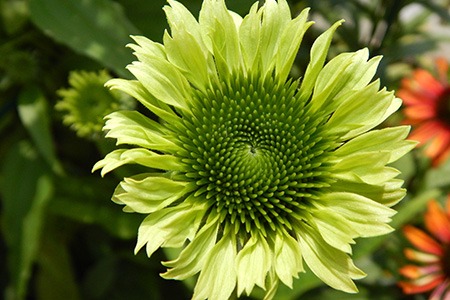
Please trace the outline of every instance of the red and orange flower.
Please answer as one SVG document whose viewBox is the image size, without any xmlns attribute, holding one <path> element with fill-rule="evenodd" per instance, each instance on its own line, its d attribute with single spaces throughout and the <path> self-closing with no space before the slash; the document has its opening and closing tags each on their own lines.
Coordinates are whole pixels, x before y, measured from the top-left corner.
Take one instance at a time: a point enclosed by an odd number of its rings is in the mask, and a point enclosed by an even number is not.
<svg viewBox="0 0 450 300">
<path fill-rule="evenodd" d="M 414 245 L 417 250 L 409 248 L 405 249 L 405 254 L 408 259 L 419 264 L 417 265 L 407 265 L 401 268 L 400 273 L 408 280 L 399 282 L 399 285 L 405 294 L 414 294 L 432 291 L 429 300 L 450 299 L 450 196 L 448 196 L 445 210 L 434 200 L 429 202 L 427 211 L 424 218 L 426 228 L 431 235 L 422 230 L 410 225 L 405 226 L 404 231 L 406 238 Z"/>
<path fill-rule="evenodd" d="M 449 157 L 450 153 L 450 84 L 448 74 L 449 66 L 447 61 L 442 58 L 436 59 L 437 77 L 423 69 L 418 69 L 414 72 L 412 77 L 403 79 L 400 88 L 398 92 L 398 96 L 403 99 L 405 107 L 404 111 L 406 118 L 404 123 L 413 125 L 414 129 L 410 135 L 410 139 L 419 141 L 420 145 L 426 145 L 425 154 L 430 157 L 434 166 L 439 165 Z"/>
</svg>

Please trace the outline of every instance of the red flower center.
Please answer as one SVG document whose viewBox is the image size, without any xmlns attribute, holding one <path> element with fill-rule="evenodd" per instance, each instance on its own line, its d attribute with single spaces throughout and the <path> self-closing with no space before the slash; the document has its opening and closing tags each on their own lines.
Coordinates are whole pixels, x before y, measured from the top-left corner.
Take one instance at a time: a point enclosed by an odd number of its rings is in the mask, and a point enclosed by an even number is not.
<svg viewBox="0 0 450 300">
<path fill-rule="evenodd" d="M 450 86 L 448 86 L 439 97 L 436 109 L 437 109 L 436 114 L 439 120 L 440 120 L 444 123 L 450 127 Z"/>
</svg>

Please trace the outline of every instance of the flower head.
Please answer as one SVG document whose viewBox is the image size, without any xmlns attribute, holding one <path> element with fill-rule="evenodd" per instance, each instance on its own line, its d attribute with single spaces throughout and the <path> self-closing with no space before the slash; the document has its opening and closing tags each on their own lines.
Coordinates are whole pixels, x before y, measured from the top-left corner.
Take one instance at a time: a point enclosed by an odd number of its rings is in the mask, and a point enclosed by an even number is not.
<svg viewBox="0 0 450 300">
<path fill-rule="evenodd" d="M 408 279 L 399 283 L 405 294 L 413 294 L 433 291 L 429 300 L 449 299 L 450 295 L 450 231 L 450 195 L 447 201 L 447 206 L 445 212 L 435 200 L 428 202 L 428 209 L 425 215 L 425 225 L 431 236 L 422 230 L 410 225 L 404 227 L 404 232 L 406 237 L 418 250 L 407 248 L 405 252 L 406 257 L 411 260 L 418 263 L 420 265 L 406 265 L 400 269 L 400 273 Z"/>
<path fill-rule="evenodd" d="M 105 70 L 97 72 L 79 71 L 72 71 L 69 75 L 69 80 L 70 88 L 58 90 L 58 95 L 63 98 L 55 105 L 56 109 L 63 112 L 63 122 L 75 130 L 80 137 L 92 137 L 100 134 L 104 125 L 103 115 L 122 109 L 132 109 L 134 102 L 129 96 L 121 92 L 108 90 L 104 85 L 111 77 Z"/>
<path fill-rule="evenodd" d="M 357 292 L 353 279 L 364 277 L 364 273 L 354 265 L 350 255 L 354 238 L 376 236 L 390 232 L 392 228 L 387 224 L 395 211 L 390 208 L 404 196 L 397 170 L 386 166 L 408 152 L 415 144 L 405 140 L 410 128 L 406 126 L 373 130 L 402 104 L 392 93 L 380 88 L 378 80 L 372 82 L 380 57 L 369 59 L 367 49 L 352 53 L 343 53 L 324 65 L 332 35 L 341 22 L 335 24 L 318 38 L 312 47 L 310 61 L 301 81 L 287 79 L 304 33 L 311 26 L 305 10 L 292 20 L 288 2 L 268 0 L 260 8 L 256 2 L 244 18 L 228 10 L 223 0 L 204 0 L 198 22 L 182 4 L 171 0 L 165 8 L 171 32 L 165 33 L 163 45 L 139 36 L 133 37 L 137 44 L 130 45 L 139 60 L 127 67 L 137 80 L 112 79 L 107 85 L 131 94 L 159 118 L 159 123 L 136 111 L 116 112 L 106 117 L 107 137 L 116 138 L 119 144 L 129 144 L 137 147 L 115 150 L 94 166 L 104 174 L 124 164 L 135 163 L 148 167 L 148 172 L 124 179 L 116 189 L 112 200 L 125 206 L 124 211 L 148 214 L 139 229 L 136 251 L 145 246 L 149 256 L 160 247 L 184 247 L 177 259 L 162 263 L 169 268 L 163 277 L 182 280 L 200 272 L 193 299 L 227 299 L 233 292 L 250 294 L 255 286 L 266 289 L 268 299 L 273 296 L 280 281 L 290 287 L 298 273 L 304 271 L 303 260 L 328 286 L 348 292 Z"/>
<path fill-rule="evenodd" d="M 438 76 L 434 76 L 429 72 L 423 69 L 419 69 L 414 72 L 412 78 L 405 78 L 402 82 L 398 94 L 404 101 L 405 107 L 404 112 L 406 116 L 405 123 L 417 127 L 412 131 L 410 139 L 419 141 L 422 145 L 426 145 L 425 154 L 432 159 L 433 165 L 438 165 L 447 159 L 450 154 L 450 82 L 448 76 L 448 62 L 441 58 L 436 61 Z"/>
</svg>

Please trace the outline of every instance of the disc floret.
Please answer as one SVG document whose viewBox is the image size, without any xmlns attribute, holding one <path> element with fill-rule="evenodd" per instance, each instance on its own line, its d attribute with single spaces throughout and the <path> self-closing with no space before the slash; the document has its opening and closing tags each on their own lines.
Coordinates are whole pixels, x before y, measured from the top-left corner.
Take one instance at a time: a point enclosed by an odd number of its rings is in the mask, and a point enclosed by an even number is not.
<svg viewBox="0 0 450 300">
<path fill-rule="evenodd" d="M 236 233 L 260 231 L 267 236 L 267 230 L 274 231 L 281 226 L 285 230 L 293 230 L 292 223 L 302 219 L 302 212 L 319 191 L 329 185 L 330 178 L 326 174 L 331 150 L 335 146 L 333 142 L 324 138 L 321 127 L 327 119 L 319 114 L 309 116 L 306 109 L 307 102 L 298 98 L 297 88 L 298 82 L 279 82 L 275 77 L 246 76 L 240 73 L 223 82 L 219 88 L 211 87 L 206 93 L 196 92 L 193 98 L 193 109 L 191 113 L 183 115 L 183 126 L 177 127 L 181 150 L 179 154 L 188 169 L 185 175 L 188 179 L 195 180 L 197 187 L 195 196 L 204 198 L 220 216 L 220 221 L 232 224 Z"/>
</svg>

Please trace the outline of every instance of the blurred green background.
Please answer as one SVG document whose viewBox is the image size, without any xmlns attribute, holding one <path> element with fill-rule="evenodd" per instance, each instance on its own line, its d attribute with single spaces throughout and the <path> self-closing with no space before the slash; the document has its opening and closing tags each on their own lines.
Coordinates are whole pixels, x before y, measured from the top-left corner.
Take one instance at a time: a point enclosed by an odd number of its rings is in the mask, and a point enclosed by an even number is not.
<svg viewBox="0 0 450 300">
<path fill-rule="evenodd" d="M 133 255 L 138 225 L 145 216 L 125 213 L 109 199 L 123 174 L 111 174 L 102 179 L 98 173 L 91 174 L 92 166 L 108 152 L 112 145 L 93 129 L 87 134 L 81 134 L 63 122 L 71 109 L 56 109 L 55 105 L 65 96 L 63 90 L 73 89 L 77 84 L 69 81 L 71 74 L 81 71 L 95 73 L 106 70 L 110 76 L 131 78 L 124 66 L 133 61 L 132 51 L 124 46 L 131 41 L 129 35 L 144 35 L 155 41 L 161 41 L 164 30 L 168 27 L 162 8 L 166 3 L 162 0 L 0 0 L 0 298 L 17 299 L 191 299 L 193 282 L 165 281 L 158 274 L 166 270 L 159 263 L 175 254 L 159 250 L 149 260 L 143 252 Z M 338 30 L 329 54 L 330 58 L 341 52 L 369 48 L 371 56 L 384 55 L 378 74 L 387 89 L 397 89 L 401 79 L 409 75 L 415 67 L 432 65 L 433 57 L 444 56 L 450 60 L 450 1 L 426 0 L 385 0 L 374 1 L 354 0 L 288 1 L 294 14 L 306 7 L 311 7 L 310 19 L 317 22 L 306 34 L 292 72 L 293 77 L 300 77 L 308 62 L 310 48 L 315 38 L 331 24 L 343 18 L 347 21 Z M 387 236 L 357 241 L 354 251 L 355 263 L 369 275 L 357 283 L 360 294 L 348 295 L 325 286 L 309 272 L 300 275 L 292 290 L 282 286 L 275 299 L 426 299 L 423 295 L 405 297 L 396 284 L 399 279 L 398 268 L 406 263 L 402 250 L 408 243 L 399 230 Z M 399 212 L 391 225 L 398 229 L 405 223 L 419 223 L 427 201 L 433 197 L 441 201 L 450 190 L 450 162 L 432 169 L 420 152 L 414 151 L 396 163 L 410 193 L 396 208 Z M 73 111 L 79 109 L 78 121 L 85 126 L 84 114 L 112 100 L 101 93 L 102 86 L 98 85 L 86 92 L 92 96 L 89 103 L 73 104 Z M 227 0 L 228 8 L 244 15 L 254 0 Z M 181 0 L 195 14 L 200 10 L 201 0 Z M 401 111 L 388 120 L 393 125 L 402 121 Z M 129 99 L 121 99 L 129 106 L 136 105 Z M 262 293 L 255 291 L 254 298 L 260 297 Z M 102 113 L 96 110 L 93 118 Z"/>
</svg>

